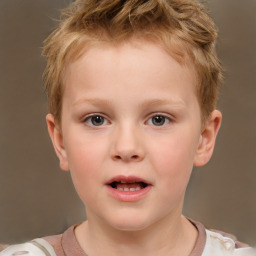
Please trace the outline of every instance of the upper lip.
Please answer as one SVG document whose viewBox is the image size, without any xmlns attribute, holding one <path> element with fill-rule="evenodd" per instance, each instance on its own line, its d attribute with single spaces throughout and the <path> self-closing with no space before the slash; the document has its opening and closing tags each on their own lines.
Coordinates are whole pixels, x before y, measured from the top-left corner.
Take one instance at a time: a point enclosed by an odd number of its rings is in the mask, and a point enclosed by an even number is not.
<svg viewBox="0 0 256 256">
<path fill-rule="evenodd" d="M 129 176 L 119 175 L 117 176 L 116 176 L 107 181 L 106 184 L 109 185 L 114 182 L 122 182 L 129 183 L 142 182 L 148 184 L 146 185 L 150 185 L 152 184 L 148 181 L 142 178 L 134 176 Z"/>
</svg>

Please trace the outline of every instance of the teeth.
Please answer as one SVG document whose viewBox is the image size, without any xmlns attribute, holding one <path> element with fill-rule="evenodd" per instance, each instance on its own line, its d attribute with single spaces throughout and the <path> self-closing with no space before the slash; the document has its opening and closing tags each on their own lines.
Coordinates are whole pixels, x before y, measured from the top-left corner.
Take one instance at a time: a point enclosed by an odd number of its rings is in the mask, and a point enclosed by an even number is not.
<svg viewBox="0 0 256 256">
<path fill-rule="evenodd" d="M 122 191 L 129 192 L 138 191 L 142 188 L 139 187 L 133 188 L 127 188 L 117 187 L 117 190 Z"/>
<path fill-rule="evenodd" d="M 132 181 L 129 182 L 122 180 L 118 181 L 116 181 L 111 183 L 112 188 L 116 189 L 120 191 L 131 192 L 138 191 L 144 189 L 147 185 L 147 184 L 142 182 Z"/>
</svg>

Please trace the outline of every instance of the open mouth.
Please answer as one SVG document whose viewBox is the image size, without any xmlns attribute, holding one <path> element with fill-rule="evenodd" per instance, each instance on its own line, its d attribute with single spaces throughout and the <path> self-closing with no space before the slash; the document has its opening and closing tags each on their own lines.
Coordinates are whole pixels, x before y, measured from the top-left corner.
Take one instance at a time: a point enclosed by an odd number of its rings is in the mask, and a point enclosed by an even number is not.
<svg viewBox="0 0 256 256">
<path fill-rule="evenodd" d="M 127 202 L 133 202 L 141 200 L 147 196 L 150 192 L 153 185 L 148 181 L 139 177 L 134 176 L 130 176 L 118 175 L 109 180 L 106 184 L 108 193 L 113 197 L 120 201 Z"/>
<path fill-rule="evenodd" d="M 120 191 L 130 192 L 137 191 L 141 190 L 147 187 L 150 184 L 148 184 L 144 182 L 128 181 L 130 182 L 124 181 L 114 181 L 109 184 L 111 187 Z"/>
</svg>

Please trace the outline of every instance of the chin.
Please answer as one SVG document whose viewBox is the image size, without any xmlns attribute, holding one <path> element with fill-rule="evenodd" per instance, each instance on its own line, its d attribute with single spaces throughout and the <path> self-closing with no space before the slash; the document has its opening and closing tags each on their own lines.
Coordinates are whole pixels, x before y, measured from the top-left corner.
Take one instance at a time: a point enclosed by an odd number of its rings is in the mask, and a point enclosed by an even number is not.
<svg viewBox="0 0 256 256">
<path fill-rule="evenodd" d="M 146 229 L 149 225 L 150 227 L 150 222 L 145 219 L 139 218 L 138 215 L 136 216 L 126 216 L 119 218 L 118 217 L 109 223 L 114 229 L 122 231 L 140 231 Z"/>
<path fill-rule="evenodd" d="M 147 226 L 148 225 L 136 225 L 135 223 L 131 223 L 130 225 L 126 223 L 125 224 L 121 223 L 123 224 L 113 225 L 112 226 L 113 228 L 120 231 L 124 231 L 131 232 L 144 230 Z"/>
</svg>

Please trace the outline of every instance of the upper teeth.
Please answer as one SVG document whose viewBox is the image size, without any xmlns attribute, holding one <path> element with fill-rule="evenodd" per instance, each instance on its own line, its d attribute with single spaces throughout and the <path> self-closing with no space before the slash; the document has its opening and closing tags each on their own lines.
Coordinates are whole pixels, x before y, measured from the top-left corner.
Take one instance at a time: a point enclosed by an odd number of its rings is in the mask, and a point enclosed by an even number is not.
<svg viewBox="0 0 256 256">
<path fill-rule="evenodd" d="M 117 190 L 122 191 L 137 191 L 141 189 L 139 186 L 135 188 L 127 188 L 117 187 Z"/>
</svg>

